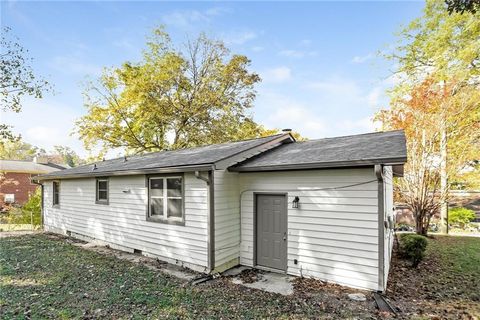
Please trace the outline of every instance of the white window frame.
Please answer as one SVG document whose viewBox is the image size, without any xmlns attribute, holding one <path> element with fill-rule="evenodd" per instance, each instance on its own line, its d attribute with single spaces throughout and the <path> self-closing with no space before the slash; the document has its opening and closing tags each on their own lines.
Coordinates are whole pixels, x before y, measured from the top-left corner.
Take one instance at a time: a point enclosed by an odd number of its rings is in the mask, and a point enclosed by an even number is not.
<svg viewBox="0 0 480 320">
<path fill-rule="evenodd" d="M 109 203 L 109 179 L 107 178 L 96 178 L 95 183 L 96 184 L 95 188 L 96 192 L 96 196 L 95 200 L 96 204 L 103 204 L 108 205 Z M 99 186 L 99 182 L 102 182 L 100 181 L 105 181 L 107 185 L 106 189 L 102 189 L 100 190 Z M 106 199 L 100 199 L 99 194 L 100 191 L 106 191 L 107 197 Z"/>
<path fill-rule="evenodd" d="M 59 207 L 60 205 L 60 189 L 61 191 L 60 181 L 53 181 L 52 184 L 52 206 L 55 207 Z M 58 200 L 59 201 L 55 202 L 55 194 L 58 193 Z M 59 187 L 55 187 L 56 184 Z"/>
<path fill-rule="evenodd" d="M 10 193 L 8 194 L 4 194 L 4 203 L 9 204 L 11 204 L 15 203 L 15 194 Z"/>
<path fill-rule="evenodd" d="M 147 207 L 147 220 L 150 221 L 166 223 L 171 224 L 184 225 L 185 217 L 185 198 L 184 179 L 184 175 L 164 175 L 158 176 L 156 175 L 147 177 L 148 200 Z M 181 217 L 168 217 L 168 199 L 180 199 L 182 203 Z M 181 179 L 181 197 L 176 197 L 168 196 L 167 183 L 167 179 Z M 164 199 L 163 204 L 163 216 L 151 216 L 151 199 L 156 199 Z M 151 196 L 151 181 L 156 179 L 163 179 L 163 196 Z"/>
</svg>

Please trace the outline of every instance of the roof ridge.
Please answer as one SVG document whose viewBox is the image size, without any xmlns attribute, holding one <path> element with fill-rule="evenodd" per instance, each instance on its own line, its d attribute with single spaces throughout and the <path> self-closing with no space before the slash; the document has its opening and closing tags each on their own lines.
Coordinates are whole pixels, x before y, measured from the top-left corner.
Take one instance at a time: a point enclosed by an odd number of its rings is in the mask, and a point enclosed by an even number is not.
<svg viewBox="0 0 480 320">
<path fill-rule="evenodd" d="M 354 137 L 370 135 L 384 134 L 389 133 L 400 132 L 404 132 L 404 130 L 402 129 L 396 129 L 398 130 L 380 131 L 372 132 L 357 134 L 353 134 L 340 136 L 328 137 L 320 138 L 316 139 L 312 139 L 301 141 L 297 141 L 294 143 L 301 143 L 317 141 L 323 140 L 336 139 L 341 138 Z"/>
<path fill-rule="evenodd" d="M 193 147 L 174 150 L 166 150 L 148 153 L 127 157 L 126 161 L 121 157 L 116 158 L 103 161 L 98 161 L 80 166 L 66 169 L 63 173 L 57 173 L 58 176 L 77 175 L 81 174 L 85 176 L 118 171 L 136 171 L 134 170 L 154 171 L 160 168 L 177 168 L 188 166 L 204 166 L 208 164 L 222 163 L 223 166 L 226 159 L 235 157 L 243 152 L 259 147 L 269 145 L 274 142 L 286 139 L 291 134 L 281 133 L 264 137 L 254 138 Z M 54 176 L 53 174 L 41 176 L 43 177 Z"/>
<path fill-rule="evenodd" d="M 254 138 L 239 140 L 227 141 L 219 143 L 213 144 L 206 144 L 192 147 L 177 149 L 167 150 L 163 150 L 151 152 L 149 152 L 142 154 L 127 155 L 113 158 L 104 160 L 107 161 L 111 161 L 124 158 L 126 156 L 127 158 L 148 156 L 149 155 L 161 153 L 166 152 L 174 152 L 186 150 L 190 150 L 207 147 L 213 146 L 224 145 L 222 144 L 235 143 L 244 142 L 263 139 L 276 137 L 279 136 L 284 135 L 284 133 L 278 133 L 278 134 L 262 137 Z M 81 166 L 86 166 L 94 164 L 94 163 L 103 162 L 102 160 L 98 161 L 92 162 L 91 163 L 83 165 Z"/>
</svg>

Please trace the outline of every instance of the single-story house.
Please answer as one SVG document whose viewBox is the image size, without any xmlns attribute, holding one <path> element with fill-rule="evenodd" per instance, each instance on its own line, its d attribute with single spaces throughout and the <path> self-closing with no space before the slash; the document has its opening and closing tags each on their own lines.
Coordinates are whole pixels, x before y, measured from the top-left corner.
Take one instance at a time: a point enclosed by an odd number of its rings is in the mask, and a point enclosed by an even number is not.
<svg viewBox="0 0 480 320">
<path fill-rule="evenodd" d="M 392 176 L 403 174 L 403 165 L 406 161 L 406 145 L 403 131 L 392 131 L 297 142 L 289 132 L 267 137 L 173 151 L 166 151 L 102 161 L 36 177 L 43 185 L 44 199 L 43 218 L 45 230 L 86 239 L 96 239 L 118 249 L 140 253 L 206 273 L 220 272 L 239 264 L 299 276 L 311 277 L 352 287 L 383 291 L 386 286 L 393 240 L 393 215 Z"/>
<path fill-rule="evenodd" d="M 37 175 L 44 174 L 64 169 L 66 167 L 49 162 L 47 158 L 39 156 L 30 161 L 24 160 L 14 160 L 0 159 L 0 210 L 6 205 L 22 205 L 26 203 L 31 195 L 35 192 L 39 185 L 32 183 L 31 178 Z"/>
</svg>

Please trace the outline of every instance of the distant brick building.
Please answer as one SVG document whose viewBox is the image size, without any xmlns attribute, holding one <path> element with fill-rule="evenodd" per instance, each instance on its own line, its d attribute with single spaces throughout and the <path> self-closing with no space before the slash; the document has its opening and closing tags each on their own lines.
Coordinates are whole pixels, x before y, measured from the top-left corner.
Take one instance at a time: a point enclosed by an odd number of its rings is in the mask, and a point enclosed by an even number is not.
<svg viewBox="0 0 480 320">
<path fill-rule="evenodd" d="M 4 207 L 7 204 L 23 205 L 39 186 L 33 183 L 31 179 L 34 175 L 42 174 L 65 169 L 65 167 L 56 164 L 50 163 L 47 160 L 37 156 L 33 161 L 9 160 L 0 160 L 0 209 Z"/>
</svg>

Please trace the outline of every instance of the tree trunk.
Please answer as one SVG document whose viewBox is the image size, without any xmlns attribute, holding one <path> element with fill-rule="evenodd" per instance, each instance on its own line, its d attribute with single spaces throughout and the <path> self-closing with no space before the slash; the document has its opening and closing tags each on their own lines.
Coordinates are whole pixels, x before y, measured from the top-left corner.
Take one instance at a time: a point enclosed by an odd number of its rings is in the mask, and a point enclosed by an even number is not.
<svg viewBox="0 0 480 320">
<path fill-rule="evenodd" d="M 416 233 L 420 235 L 426 235 L 427 232 L 428 224 L 426 228 L 425 225 L 424 220 L 424 216 L 423 212 L 418 212 L 418 211 L 414 213 L 414 214 L 416 226 Z"/>
<path fill-rule="evenodd" d="M 441 123 L 440 128 L 441 132 L 440 139 L 440 198 L 441 202 L 440 219 L 440 232 L 444 234 L 448 233 L 447 223 L 448 201 L 447 203 L 448 195 L 448 184 L 447 161 L 447 135 L 446 120 L 444 115 L 442 115 Z"/>
</svg>

